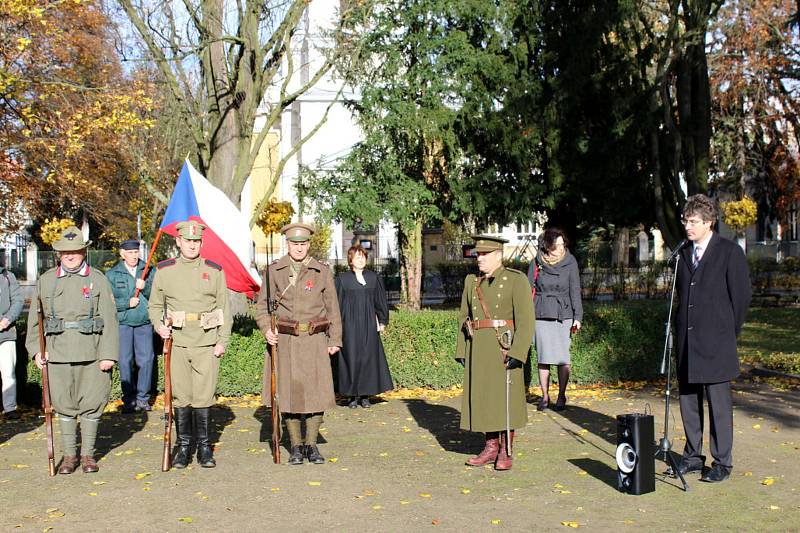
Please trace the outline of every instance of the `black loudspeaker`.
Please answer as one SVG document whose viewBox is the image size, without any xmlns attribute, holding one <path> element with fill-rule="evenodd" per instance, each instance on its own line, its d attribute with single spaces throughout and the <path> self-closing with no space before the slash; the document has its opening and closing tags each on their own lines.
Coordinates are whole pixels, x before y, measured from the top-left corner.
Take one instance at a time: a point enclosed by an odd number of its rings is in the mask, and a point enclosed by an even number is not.
<svg viewBox="0 0 800 533">
<path fill-rule="evenodd" d="M 634 414 L 617 415 L 617 443 L 616 458 L 618 469 L 618 491 L 638 495 L 655 491 L 655 458 L 654 419 L 652 415 L 634 413 Z"/>
</svg>

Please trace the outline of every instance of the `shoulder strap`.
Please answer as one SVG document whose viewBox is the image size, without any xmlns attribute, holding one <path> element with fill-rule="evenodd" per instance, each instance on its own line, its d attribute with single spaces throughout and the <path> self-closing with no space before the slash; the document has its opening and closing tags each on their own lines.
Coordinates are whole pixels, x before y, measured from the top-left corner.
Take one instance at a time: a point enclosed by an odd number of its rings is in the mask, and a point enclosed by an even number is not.
<svg viewBox="0 0 800 533">
<path fill-rule="evenodd" d="M 478 297 L 480 304 L 484 314 L 484 319 L 491 319 L 490 314 L 484 300 L 483 293 L 480 286 L 484 278 L 482 276 L 478 276 L 475 278 L 476 288 L 476 293 Z"/>
</svg>

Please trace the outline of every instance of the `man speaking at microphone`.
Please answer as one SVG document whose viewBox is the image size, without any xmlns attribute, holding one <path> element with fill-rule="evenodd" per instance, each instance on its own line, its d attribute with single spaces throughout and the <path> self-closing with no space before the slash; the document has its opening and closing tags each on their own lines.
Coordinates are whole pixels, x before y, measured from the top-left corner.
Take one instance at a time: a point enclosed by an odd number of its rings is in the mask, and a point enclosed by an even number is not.
<svg viewBox="0 0 800 533">
<path fill-rule="evenodd" d="M 744 322 L 751 295 L 748 265 L 742 249 L 735 243 L 718 235 L 711 229 L 716 221 L 716 207 L 714 202 L 705 195 L 697 194 L 687 198 L 683 214 L 683 222 L 690 245 L 682 246 L 676 274 L 679 303 L 676 326 L 680 406 L 686 440 L 685 448 L 678 468 L 681 473 L 702 472 L 701 481 L 720 482 L 728 478 L 732 469 L 733 425 L 732 400 L 730 382 L 739 375 L 739 364 L 736 341 Z M 709 469 L 705 469 L 705 457 L 702 453 L 702 442 L 704 425 L 703 398 L 707 398 L 710 423 L 710 451 L 714 461 Z"/>
</svg>

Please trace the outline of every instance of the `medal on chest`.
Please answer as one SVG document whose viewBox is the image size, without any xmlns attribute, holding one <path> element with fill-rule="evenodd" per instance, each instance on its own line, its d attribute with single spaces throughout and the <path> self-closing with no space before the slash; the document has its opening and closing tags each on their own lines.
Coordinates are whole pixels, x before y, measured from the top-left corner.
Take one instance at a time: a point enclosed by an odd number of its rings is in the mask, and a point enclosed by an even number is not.
<svg viewBox="0 0 800 533">
<path fill-rule="evenodd" d="M 91 291 L 93 287 L 93 283 L 90 283 L 89 286 L 83 286 L 82 289 L 82 293 L 84 298 L 86 299 L 90 298 L 91 294 Z"/>
<path fill-rule="evenodd" d="M 304 290 L 309 291 L 310 291 L 313 289 L 314 285 L 313 280 L 307 280 L 304 287 Z"/>
</svg>

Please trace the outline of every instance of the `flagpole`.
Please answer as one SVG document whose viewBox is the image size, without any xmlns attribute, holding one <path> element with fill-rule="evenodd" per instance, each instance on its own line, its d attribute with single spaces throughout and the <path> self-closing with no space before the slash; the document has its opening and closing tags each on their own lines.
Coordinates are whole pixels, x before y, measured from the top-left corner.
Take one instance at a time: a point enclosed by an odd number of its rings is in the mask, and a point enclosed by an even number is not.
<svg viewBox="0 0 800 533">
<path fill-rule="evenodd" d="M 162 229 L 159 228 L 151 248 L 144 268 L 142 272 L 141 279 L 145 280 L 148 273 L 149 269 L 151 263 L 162 233 Z M 133 298 L 138 298 L 140 294 L 141 290 L 137 287 L 134 294 Z"/>
</svg>

